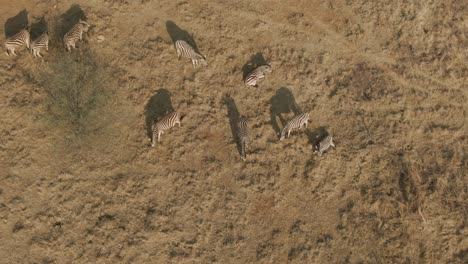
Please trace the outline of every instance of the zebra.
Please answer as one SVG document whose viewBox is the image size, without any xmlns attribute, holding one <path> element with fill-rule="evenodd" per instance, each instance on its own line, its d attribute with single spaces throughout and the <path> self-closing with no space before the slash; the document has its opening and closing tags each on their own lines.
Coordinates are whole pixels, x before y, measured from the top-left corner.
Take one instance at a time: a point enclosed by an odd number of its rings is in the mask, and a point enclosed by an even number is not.
<svg viewBox="0 0 468 264">
<path fill-rule="evenodd" d="M 240 144 L 241 150 L 241 159 L 245 161 L 246 159 L 246 149 L 248 146 L 250 140 L 249 135 L 249 130 L 247 122 L 247 118 L 244 116 L 242 116 L 237 120 L 236 125 L 236 132 L 239 144 Z"/>
<path fill-rule="evenodd" d="M 14 35 L 6 39 L 5 43 L 5 47 L 7 56 L 11 54 L 15 56 L 16 56 L 15 50 L 22 46 L 25 43 L 28 49 L 30 48 L 30 34 L 27 28 L 25 28 L 20 31 Z"/>
<path fill-rule="evenodd" d="M 71 51 L 72 47 L 76 49 L 75 45 L 78 40 L 82 40 L 82 38 L 83 32 L 87 32 L 88 31 L 90 26 L 87 22 L 80 19 L 78 23 L 73 26 L 64 36 L 63 40 L 67 51 Z"/>
<path fill-rule="evenodd" d="M 45 48 L 48 52 L 49 33 L 46 31 L 37 38 L 31 43 L 31 47 L 30 47 L 33 53 L 34 57 L 42 57 L 40 53 L 41 49 L 45 47 Z"/>
<path fill-rule="evenodd" d="M 304 124 L 307 129 L 307 126 L 309 118 L 309 114 L 307 113 L 302 113 L 298 114 L 289 120 L 286 125 L 281 132 L 281 136 L 280 139 L 281 141 L 285 139 L 286 135 L 286 131 L 287 133 L 287 137 L 291 136 L 290 135 L 291 130 L 296 129 L 300 129 Z"/>
<path fill-rule="evenodd" d="M 182 40 L 179 40 L 175 42 L 175 46 L 179 60 L 181 56 L 182 56 L 186 58 L 190 58 L 192 61 L 193 67 L 194 67 L 200 64 L 204 66 L 207 66 L 207 62 L 205 57 L 199 53 L 195 51 L 193 47 L 189 45 L 186 41 Z"/>
<path fill-rule="evenodd" d="M 249 86 L 258 87 L 257 82 L 258 81 L 264 79 L 266 73 L 271 73 L 272 71 L 271 66 L 269 65 L 262 65 L 264 66 L 260 66 L 251 71 L 245 78 L 244 82 L 246 86 Z"/>
<path fill-rule="evenodd" d="M 154 147 L 156 143 L 155 140 L 157 135 L 157 141 L 160 142 L 160 138 L 164 131 L 173 127 L 177 124 L 178 124 L 180 128 L 181 124 L 181 120 L 180 115 L 179 113 L 174 111 L 170 113 L 165 116 L 160 120 L 154 124 L 153 128 L 152 139 L 152 145 L 150 146 Z"/>
<path fill-rule="evenodd" d="M 334 147 L 335 149 L 335 145 L 334 145 L 332 136 L 327 136 L 326 138 L 319 142 L 320 143 L 316 146 L 315 147 L 316 151 L 315 149 L 314 153 L 318 153 L 319 156 L 322 156 L 323 152 L 324 152 L 330 148 L 330 147 Z"/>
</svg>

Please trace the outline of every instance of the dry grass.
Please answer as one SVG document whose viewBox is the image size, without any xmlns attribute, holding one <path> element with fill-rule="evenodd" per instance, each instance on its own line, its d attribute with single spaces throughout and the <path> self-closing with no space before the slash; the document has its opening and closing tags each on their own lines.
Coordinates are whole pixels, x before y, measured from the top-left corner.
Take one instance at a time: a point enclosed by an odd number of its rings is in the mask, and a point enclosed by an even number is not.
<svg viewBox="0 0 468 264">
<path fill-rule="evenodd" d="M 81 7 L 67 0 L 51 7 L 49 1 L 12 1 L 0 10 L 0 21 L 7 20 L 29 5 L 31 22 L 38 20 L 37 30 L 46 25 L 53 30 L 50 52 L 44 52 L 44 60 L 35 60 L 23 49 L 16 58 L 0 57 L 0 142 L 0 185 L 0 253 L 7 263 L 125 262 L 140 263 L 465 263 L 467 258 L 467 185 L 466 90 L 464 86 L 466 59 L 462 33 L 462 1 L 407 2 L 313 1 L 305 5 L 299 1 L 181 1 L 81 1 Z M 161 144 L 151 149 L 148 139 L 152 122 L 173 110 L 186 114 L 181 126 L 164 133 Z M 232 131 L 232 121 L 239 113 L 248 117 L 252 140 L 246 162 L 241 162 Z M 179 37 L 192 42 L 208 59 L 209 67 L 193 69 L 189 60 L 178 60 L 172 42 Z M 61 37 L 76 20 L 84 17 L 94 26 L 72 53 L 65 53 Z M 277 135 L 286 121 L 301 110 L 312 115 L 308 130 L 295 131 L 287 140 L 280 142 Z M 270 62 L 273 70 L 255 89 L 243 86 L 242 77 L 252 66 Z M 321 157 L 312 154 L 312 146 L 327 133 L 333 135 L 336 146 Z"/>
</svg>

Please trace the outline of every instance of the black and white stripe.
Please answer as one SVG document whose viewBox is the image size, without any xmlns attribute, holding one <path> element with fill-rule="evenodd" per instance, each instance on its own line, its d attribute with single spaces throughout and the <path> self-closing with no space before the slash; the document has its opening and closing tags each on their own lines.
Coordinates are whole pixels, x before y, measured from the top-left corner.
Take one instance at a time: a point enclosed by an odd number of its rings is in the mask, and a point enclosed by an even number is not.
<svg viewBox="0 0 468 264">
<path fill-rule="evenodd" d="M 190 58 L 194 67 L 198 65 L 200 65 L 207 66 L 207 62 L 205 57 L 202 55 L 196 52 L 193 47 L 189 45 L 186 41 L 182 40 L 179 40 L 175 42 L 175 46 L 179 60 L 181 56 L 182 56 L 186 58 Z"/>
<path fill-rule="evenodd" d="M 284 140 L 286 136 L 286 132 L 288 138 L 290 135 L 291 130 L 296 129 L 300 129 L 304 124 L 307 129 L 307 125 L 309 118 L 309 114 L 307 113 L 300 113 L 289 120 L 286 125 L 282 130 L 280 140 Z"/>
<path fill-rule="evenodd" d="M 257 82 L 265 78 L 265 74 L 267 73 L 271 73 L 272 71 L 271 66 L 269 65 L 264 65 L 258 67 L 253 70 L 246 76 L 244 81 L 246 86 L 249 86 L 258 87 Z"/>
<path fill-rule="evenodd" d="M 42 57 L 40 53 L 41 49 L 44 48 L 48 51 L 48 47 L 49 37 L 48 32 L 45 32 L 42 34 L 31 43 L 31 49 L 33 53 L 34 57 Z"/>
<path fill-rule="evenodd" d="M 240 144 L 241 152 L 241 157 L 245 162 L 246 158 L 246 148 L 247 148 L 250 141 L 248 124 L 247 123 L 247 119 L 245 116 L 241 116 L 236 123 L 236 130 L 238 142 Z"/>
<path fill-rule="evenodd" d="M 319 144 L 315 147 L 316 149 L 314 152 L 314 153 L 318 153 L 319 156 L 322 156 L 323 152 L 324 152 L 330 148 L 331 147 L 335 147 L 332 136 L 327 136 L 326 138 L 319 142 Z"/>
<path fill-rule="evenodd" d="M 25 28 L 20 31 L 14 35 L 6 39 L 5 44 L 6 53 L 9 57 L 10 54 L 16 56 L 15 50 L 19 48 L 24 44 L 26 44 L 27 48 L 30 48 L 30 35 L 29 31 Z"/>
<path fill-rule="evenodd" d="M 83 32 L 87 32 L 89 28 L 90 25 L 85 21 L 79 20 L 79 22 L 72 27 L 64 36 L 64 43 L 67 51 L 71 51 L 71 47 L 76 48 L 76 43 L 78 40 L 82 40 L 83 34 Z"/>
<path fill-rule="evenodd" d="M 160 142 L 160 138 L 164 131 L 173 127 L 177 124 L 180 126 L 181 125 L 180 114 L 177 112 L 171 112 L 165 116 L 160 120 L 154 124 L 153 128 L 152 141 L 152 147 L 154 147 L 156 143 L 156 135 L 157 137 L 157 141 Z"/>
</svg>

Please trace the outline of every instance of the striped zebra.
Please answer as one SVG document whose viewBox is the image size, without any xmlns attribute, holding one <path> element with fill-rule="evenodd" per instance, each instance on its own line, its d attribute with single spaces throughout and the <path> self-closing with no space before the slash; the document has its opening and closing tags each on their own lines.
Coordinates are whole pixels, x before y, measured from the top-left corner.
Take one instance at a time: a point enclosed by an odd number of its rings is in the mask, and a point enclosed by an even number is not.
<svg viewBox="0 0 468 264">
<path fill-rule="evenodd" d="M 291 136 L 290 135 L 291 130 L 296 129 L 300 129 L 304 124 L 307 129 L 307 126 L 309 118 L 309 114 L 307 113 L 300 113 L 289 120 L 286 125 L 281 132 L 281 135 L 280 139 L 281 141 L 285 139 L 286 135 L 286 131 L 287 133 L 287 137 Z"/>
<path fill-rule="evenodd" d="M 83 32 L 87 32 L 88 31 L 90 26 L 87 22 L 80 19 L 78 23 L 73 26 L 64 36 L 63 40 L 67 51 L 71 51 L 72 46 L 75 50 L 76 49 L 75 45 L 78 40 L 82 40 L 82 38 Z"/>
<path fill-rule="evenodd" d="M 269 65 L 262 65 L 264 66 L 260 66 L 251 71 L 245 78 L 245 85 L 248 86 L 258 87 L 257 82 L 265 78 L 265 74 L 267 73 L 271 73 L 272 71 L 271 66 Z"/>
<path fill-rule="evenodd" d="M 249 135 L 249 130 L 247 122 L 247 118 L 245 116 L 241 116 L 236 123 L 236 132 L 239 144 L 240 144 L 241 150 L 241 156 L 242 160 L 246 161 L 246 149 L 248 146 L 250 140 Z"/>
<path fill-rule="evenodd" d="M 163 134 L 165 130 L 169 129 L 173 127 L 177 124 L 178 124 L 180 128 L 181 124 L 180 114 L 177 112 L 171 112 L 165 116 L 160 120 L 154 124 L 153 128 L 152 141 L 152 145 L 150 146 L 154 147 L 156 143 L 156 135 L 157 137 L 157 141 L 160 142 L 161 134 Z"/>
<path fill-rule="evenodd" d="M 319 142 L 320 143 L 316 146 L 315 147 L 316 151 L 315 149 L 314 153 L 318 153 L 319 156 L 322 156 L 323 152 L 324 152 L 330 148 L 331 147 L 335 147 L 334 142 L 333 144 L 333 139 L 331 136 L 327 136 L 326 138 Z"/>
<path fill-rule="evenodd" d="M 41 49 L 44 48 L 48 51 L 49 33 L 46 31 L 37 38 L 31 43 L 31 47 L 30 47 L 33 53 L 34 57 L 42 57 L 40 53 Z"/>
<path fill-rule="evenodd" d="M 16 56 L 15 50 L 19 48 L 24 44 L 26 44 L 27 48 L 30 48 L 30 34 L 26 27 L 14 35 L 6 39 L 5 44 L 6 53 L 9 57 L 10 54 Z"/>
<path fill-rule="evenodd" d="M 196 52 L 193 47 L 189 45 L 186 41 L 182 40 L 179 40 L 175 42 L 175 46 L 179 60 L 181 56 L 182 56 L 186 58 L 190 58 L 192 61 L 193 67 L 194 67 L 200 64 L 204 66 L 207 66 L 207 62 L 205 57 L 202 55 Z"/>
</svg>

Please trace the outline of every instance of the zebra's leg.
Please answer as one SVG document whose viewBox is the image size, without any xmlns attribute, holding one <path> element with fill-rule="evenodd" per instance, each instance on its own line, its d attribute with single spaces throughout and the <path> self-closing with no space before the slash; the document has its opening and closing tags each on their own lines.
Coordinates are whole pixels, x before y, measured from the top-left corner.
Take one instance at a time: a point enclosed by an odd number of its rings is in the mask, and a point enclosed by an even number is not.
<svg viewBox="0 0 468 264">
<path fill-rule="evenodd" d="M 158 142 L 160 142 L 160 138 L 161 138 L 162 131 L 161 131 L 159 132 L 158 133 Z"/>
<path fill-rule="evenodd" d="M 12 49 L 11 52 L 12 55 L 17 56 L 16 52 L 15 54 L 15 49 Z"/>
<path fill-rule="evenodd" d="M 42 58 L 41 53 L 40 55 L 40 51 L 38 51 L 37 54 L 38 57 Z"/>
<path fill-rule="evenodd" d="M 246 151 L 245 153 L 246 149 L 245 151 L 246 147 L 245 142 L 240 143 L 242 144 L 241 147 L 241 158 L 244 162 L 246 159 Z"/>
<path fill-rule="evenodd" d="M 291 129 L 289 129 L 288 132 L 287 138 L 291 137 L 290 136 Z"/>
<path fill-rule="evenodd" d="M 155 146 L 156 138 L 156 133 L 153 131 L 150 139 L 149 139 L 151 142 L 151 147 L 154 147 Z"/>
</svg>

